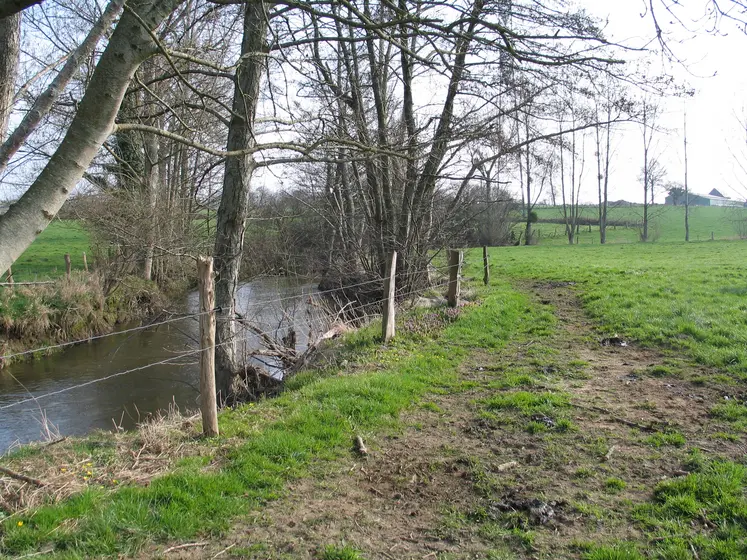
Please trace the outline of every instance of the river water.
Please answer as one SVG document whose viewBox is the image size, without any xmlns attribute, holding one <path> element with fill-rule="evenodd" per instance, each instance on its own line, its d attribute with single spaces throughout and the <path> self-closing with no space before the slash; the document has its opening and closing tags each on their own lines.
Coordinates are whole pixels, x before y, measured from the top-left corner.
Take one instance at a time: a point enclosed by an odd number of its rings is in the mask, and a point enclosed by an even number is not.
<svg viewBox="0 0 747 560">
<path fill-rule="evenodd" d="M 199 374 L 196 355 L 180 358 L 173 363 L 154 366 L 99 382 L 102 378 L 171 358 L 198 348 L 198 324 L 196 318 L 189 318 L 162 326 L 104 338 L 69 348 L 45 358 L 13 364 L 0 371 L 0 454 L 18 444 L 43 439 L 42 418 L 46 418 L 61 435 L 83 435 L 97 428 L 112 430 L 116 425 L 129 430 L 149 414 L 166 409 L 174 403 L 181 411 L 197 409 Z M 245 316 L 266 332 L 273 332 L 290 318 L 297 326 L 297 348 L 302 350 L 306 346 L 310 325 L 320 326 L 320 318 L 316 308 L 308 305 L 309 295 L 315 291 L 315 286 L 306 279 L 267 278 L 243 284 L 239 289 L 237 306 Z M 177 310 L 186 314 L 197 313 L 198 307 L 197 293 L 191 293 Z M 249 349 L 258 347 L 257 337 L 242 335 L 247 339 L 242 345 Z M 27 399 L 33 395 L 37 400 L 5 408 L 1 407 Z M 68 389 L 92 381 L 83 387 Z M 62 390 L 58 395 L 44 396 Z"/>
</svg>

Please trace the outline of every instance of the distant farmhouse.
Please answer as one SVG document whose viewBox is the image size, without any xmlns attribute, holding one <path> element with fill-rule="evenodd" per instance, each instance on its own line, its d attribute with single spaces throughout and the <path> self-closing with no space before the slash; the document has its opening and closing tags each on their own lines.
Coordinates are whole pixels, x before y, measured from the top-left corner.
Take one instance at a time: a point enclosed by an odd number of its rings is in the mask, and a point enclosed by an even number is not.
<svg viewBox="0 0 747 560">
<path fill-rule="evenodd" d="M 694 206 L 716 206 L 739 207 L 746 206 L 744 202 L 737 200 L 733 200 L 725 196 L 716 189 L 714 189 L 707 195 L 693 194 L 689 194 L 689 205 Z M 665 205 L 684 205 L 685 201 L 685 197 L 684 193 L 670 193 L 665 199 Z"/>
</svg>

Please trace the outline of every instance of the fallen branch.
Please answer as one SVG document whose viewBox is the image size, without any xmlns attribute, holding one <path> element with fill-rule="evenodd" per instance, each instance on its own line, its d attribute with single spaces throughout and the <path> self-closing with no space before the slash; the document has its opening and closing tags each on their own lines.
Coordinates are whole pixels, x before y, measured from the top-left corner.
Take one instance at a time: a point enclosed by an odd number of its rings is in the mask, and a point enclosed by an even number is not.
<svg viewBox="0 0 747 560">
<path fill-rule="evenodd" d="M 314 341 L 308 344 L 306 349 L 296 360 L 292 367 L 289 368 L 286 372 L 286 376 L 289 376 L 304 368 L 309 362 L 324 341 L 336 338 L 349 331 L 349 327 L 343 323 L 339 323 L 334 325 Z"/>
<path fill-rule="evenodd" d="M 234 543 L 225 548 L 221 551 L 214 555 L 211 560 L 217 558 L 222 555 L 224 554 L 232 548 L 236 546 L 236 543 Z"/>
<path fill-rule="evenodd" d="M 39 487 L 44 487 L 48 484 L 36 478 L 30 477 L 13 471 L 4 467 L 0 466 L 0 474 L 4 474 L 9 477 L 17 480 L 29 483 L 35 485 Z"/>
<path fill-rule="evenodd" d="M 0 286 L 8 286 L 13 287 L 17 286 L 38 285 L 50 285 L 56 283 L 53 281 L 41 281 L 37 282 L 0 282 Z"/>
<path fill-rule="evenodd" d="M 163 554 L 187 548 L 207 546 L 210 543 L 206 542 L 195 542 L 193 543 L 188 543 L 171 547 L 163 551 L 162 555 Z"/>
<path fill-rule="evenodd" d="M 56 445 L 65 441 L 68 439 L 68 436 L 65 436 L 58 439 L 49 442 L 44 444 L 43 446 L 46 447 L 50 447 Z"/>
</svg>

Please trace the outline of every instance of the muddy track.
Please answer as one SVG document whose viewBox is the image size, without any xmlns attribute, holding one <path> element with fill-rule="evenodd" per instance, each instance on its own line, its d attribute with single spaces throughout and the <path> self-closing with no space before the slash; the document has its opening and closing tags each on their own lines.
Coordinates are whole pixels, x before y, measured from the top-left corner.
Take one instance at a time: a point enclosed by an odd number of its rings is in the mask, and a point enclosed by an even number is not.
<svg viewBox="0 0 747 560">
<path fill-rule="evenodd" d="M 360 550 L 366 559 L 455 558 L 582 558 L 578 543 L 644 538 L 631 519 L 631 509 L 650 499 L 653 487 L 661 480 L 682 475 L 688 447 L 727 458 L 738 458 L 746 452 L 742 441 L 729 441 L 714 437 L 724 429 L 709 416 L 708 410 L 733 388 L 694 384 L 692 379 L 705 372 L 660 350 L 628 346 L 605 346 L 581 308 L 573 285 L 533 282 L 518 287 L 556 314 L 558 328 L 551 338 L 514 344 L 496 354 L 476 348 L 461 368 L 462 391 L 432 397 L 432 402 L 406 414 L 403 430 L 367 443 L 370 454 L 316 467 L 314 476 L 293 483 L 285 497 L 259 510 L 218 543 L 168 554 L 169 558 L 247 557 L 252 558 L 320 558 L 325 545 L 347 543 Z M 520 388 L 528 392 L 567 394 L 570 402 L 567 413 L 575 428 L 565 434 L 529 433 L 520 419 L 486 415 L 484 401 L 497 394 L 515 391 L 496 384 L 506 372 L 518 369 L 534 375 L 531 386 Z M 652 446 L 647 440 L 651 435 L 677 432 L 686 438 L 687 446 Z M 613 493 L 611 480 L 623 481 Z M 550 515 L 537 514 L 548 507 Z"/>
</svg>

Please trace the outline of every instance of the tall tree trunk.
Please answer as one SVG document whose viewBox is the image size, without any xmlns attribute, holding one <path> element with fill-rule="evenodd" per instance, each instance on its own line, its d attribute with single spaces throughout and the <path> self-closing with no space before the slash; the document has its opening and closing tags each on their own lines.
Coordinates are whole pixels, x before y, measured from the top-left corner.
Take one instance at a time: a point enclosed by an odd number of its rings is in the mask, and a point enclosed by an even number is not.
<svg viewBox="0 0 747 560">
<path fill-rule="evenodd" d="M 607 109 L 607 122 L 606 129 L 605 150 L 603 190 L 603 200 L 600 227 L 600 243 L 605 245 L 606 241 L 608 204 L 608 193 L 610 166 L 611 154 L 610 155 L 611 135 L 611 126 L 612 106 L 610 102 Z"/>
<path fill-rule="evenodd" d="M 130 81 L 141 63 L 158 51 L 149 31 L 157 27 L 167 15 L 175 10 L 182 0 L 133 0 L 119 22 L 97 65 L 85 94 L 62 142 L 41 173 L 23 196 L 0 219 L 0 270 L 6 270 L 47 226 L 58 212 L 104 142 L 115 128 L 115 118 Z"/>
<path fill-rule="evenodd" d="M 143 139 L 145 158 L 144 175 L 143 180 L 144 196 L 142 202 L 145 206 L 146 243 L 143 270 L 143 278 L 150 281 L 153 276 L 153 263 L 157 225 L 156 208 L 158 184 L 158 163 L 159 141 L 156 135 L 150 134 L 145 134 Z"/>
<path fill-rule="evenodd" d="M 15 90 L 15 86 L 20 50 L 21 13 L 0 19 L 0 142 L 4 140 L 12 107 Z"/>
<path fill-rule="evenodd" d="M 101 37 L 109 28 L 121 10 L 125 0 L 111 0 L 108 6 L 82 43 L 68 58 L 62 69 L 52 81 L 46 89 L 36 100 L 21 122 L 7 139 L 0 145 L 0 174 L 5 169 L 10 159 L 36 129 L 51 109 L 54 103 L 59 97 L 82 63 L 89 58 Z M 2 65 L 3 54 L 2 35 L 3 20 L 0 20 L 0 116 L 3 112 L 2 89 L 4 84 Z M 4 138 L 2 124 L 0 122 L 0 143 Z"/>
<path fill-rule="evenodd" d="M 529 143 L 526 147 L 526 203 L 527 207 L 525 229 L 525 245 L 530 245 L 532 242 L 532 210 L 533 206 L 531 188 L 531 158 L 530 146 Z M 529 115 L 527 114 L 526 126 L 525 129 L 527 140 L 529 137 L 529 122 L 528 124 Z"/>
<path fill-rule="evenodd" d="M 20 14 L 21 11 L 36 4 L 40 4 L 43 0 L 0 0 L 0 19 L 10 17 L 14 15 Z"/>
<path fill-rule="evenodd" d="M 236 298 L 244 239 L 245 224 L 248 214 L 250 183 L 256 164 L 251 154 L 239 157 L 228 158 L 225 165 L 222 196 L 217 215 L 215 252 L 216 290 L 216 306 L 221 309 L 216 332 L 216 384 L 219 400 L 227 398 L 233 377 L 240 369 L 236 323 Z M 265 58 L 267 25 L 264 2 L 248 2 L 245 9 L 241 59 L 236 76 L 231 120 L 228 133 L 227 150 L 243 150 L 255 146 L 254 125 L 261 80 L 266 64 Z"/>
</svg>

